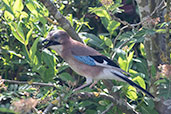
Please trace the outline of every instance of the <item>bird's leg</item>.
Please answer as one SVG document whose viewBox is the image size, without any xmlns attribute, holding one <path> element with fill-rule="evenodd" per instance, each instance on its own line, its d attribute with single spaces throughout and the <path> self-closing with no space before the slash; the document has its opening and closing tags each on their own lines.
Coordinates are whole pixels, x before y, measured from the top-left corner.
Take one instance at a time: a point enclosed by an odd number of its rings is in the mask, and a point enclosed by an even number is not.
<svg viewBox="0 0 171 114">
<path fill-rule="evenodd" d="M 77 91 L 91 84 L 92 83 L 92 79 L 90 78 L 86 78 L 86 80 L 85 84 L 84 84 L 77 88 L 72 91 Z"/>
<path fill-rule="evenodd" d="M 97 80 L 93 82 L 89 87 L 89 88 L 93 88 L 91 87 L 95 86 L 95 83 L 96 85 L 98 81 Z"/>
</svg>

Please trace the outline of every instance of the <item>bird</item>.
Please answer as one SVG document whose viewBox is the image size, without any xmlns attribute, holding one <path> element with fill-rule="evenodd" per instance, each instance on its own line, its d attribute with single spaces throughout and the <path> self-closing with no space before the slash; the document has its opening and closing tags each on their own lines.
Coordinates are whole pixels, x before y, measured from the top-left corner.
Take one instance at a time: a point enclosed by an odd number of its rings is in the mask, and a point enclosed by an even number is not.
<svg viewBox="0 0 171 114">
<path fill-rule="evenodd" d="M 144 92 L 146 94 L 153 98 L 154 98 L 154 96 L 146 90 L 134 82 L 130 79 L 129 79 L 127 75 L 131 75 L 129 73 L 121 69 L 117 64 L 107 57 L 103 55 L 91 47 L 88 46 L 80 42 L 75 40 L 68 35 L 67 32 L 66 32 L 62 30 L 54 30 L 49 32 L 45 40 L 42 41 L 42 44 L 44 48 L 49 48 L 54 50 L 62 57 L 64 61 L 68 63 L 68 64 L 71 68 L 74 71 L 78 74 L 85 77 L 86 79 L 86 83 L 73 90 L 76 91 L 77 91 L 81 89 L 90 85 L 89 87 L 91 88 L 100 80 L 107 79 L 119 81 L 124 82 L 126 82 L 132 86 L 133 86 Z"/>
</svg>

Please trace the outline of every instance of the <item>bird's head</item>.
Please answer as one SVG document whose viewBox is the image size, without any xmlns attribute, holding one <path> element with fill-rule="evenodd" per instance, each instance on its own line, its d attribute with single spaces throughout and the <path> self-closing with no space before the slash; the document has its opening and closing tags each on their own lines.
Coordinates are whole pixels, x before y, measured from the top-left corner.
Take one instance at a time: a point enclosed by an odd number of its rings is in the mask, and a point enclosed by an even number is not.
<svg viewBox="0 0 171 114">
<path fill-rule="evenodd" d="M 46 39 L 44 40 L 43 40 L 42 44 L 43 42 L 43 47 L 46 48 L 50 47 L 51 48 L 53 49 L 59 47 L 64 44 L 69 40 L 69 36 L 68 35 L 65 31 L 59 30 L 55 31 L 52 31 L 48 34 Z"/>
</svg>

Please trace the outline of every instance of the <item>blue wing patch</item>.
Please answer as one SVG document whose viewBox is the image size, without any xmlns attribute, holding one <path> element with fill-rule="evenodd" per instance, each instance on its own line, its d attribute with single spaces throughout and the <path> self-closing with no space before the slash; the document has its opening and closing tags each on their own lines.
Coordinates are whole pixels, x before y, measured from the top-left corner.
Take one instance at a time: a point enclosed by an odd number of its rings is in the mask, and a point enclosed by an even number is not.
<svg viewBox="0 0 171 114">
<path fill-rule="evenodd" d="M 74 54 L 74 58 L 83 63 L 91 66 L 95 66 L 96 65 L 94 59 L 89 56 L 75 56 Z"/>
</svg>

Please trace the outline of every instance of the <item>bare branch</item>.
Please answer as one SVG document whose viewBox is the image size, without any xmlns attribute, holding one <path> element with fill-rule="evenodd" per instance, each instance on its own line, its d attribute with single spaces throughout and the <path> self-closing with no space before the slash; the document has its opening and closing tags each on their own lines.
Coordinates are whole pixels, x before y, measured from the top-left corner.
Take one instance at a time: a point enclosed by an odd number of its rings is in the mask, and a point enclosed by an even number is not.
<svg viewBox="0 0 171 114">
<path fill-rule="evenodd" d="M 35 82 L 21 81 L 11 80 L 5 79 L 1 79 L 0 81 L 3 80 L 1 81 L 15 84 L 26 84 L 31 85 L 42 86 L 55 87 L 55 85 L 53 84 L 47 83 Z"/>
</svg>

